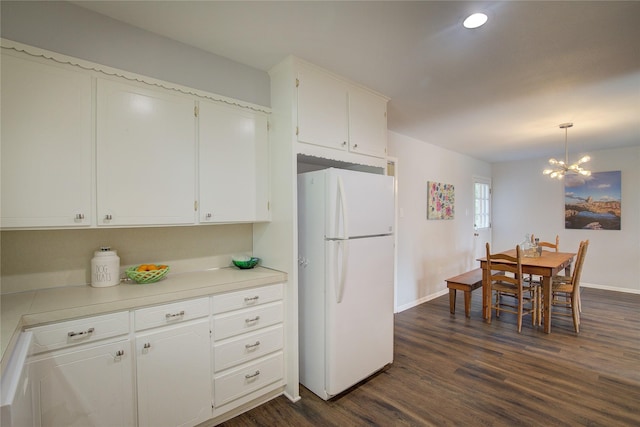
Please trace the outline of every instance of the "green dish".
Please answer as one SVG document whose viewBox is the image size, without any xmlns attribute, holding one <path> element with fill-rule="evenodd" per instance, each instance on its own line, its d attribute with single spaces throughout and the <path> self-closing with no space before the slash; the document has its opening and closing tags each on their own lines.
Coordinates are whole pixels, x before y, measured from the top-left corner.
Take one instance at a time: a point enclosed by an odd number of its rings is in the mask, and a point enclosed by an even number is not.
<svg viewBox="0 0 640 427">
<path fill-rule="evenodd" d="M 248 260 L 232 260 L 233 264 L 237 267 L 241 269 L 250 269 L 255 267 L 258 263 L 260 259 L 255 257 L 253 257 Z"/>
</svg>

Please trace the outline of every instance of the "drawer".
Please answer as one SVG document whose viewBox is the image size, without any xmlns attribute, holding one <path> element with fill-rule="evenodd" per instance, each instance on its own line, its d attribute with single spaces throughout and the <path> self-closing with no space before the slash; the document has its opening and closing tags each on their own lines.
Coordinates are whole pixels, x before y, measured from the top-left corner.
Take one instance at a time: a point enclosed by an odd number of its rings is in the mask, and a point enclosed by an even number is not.
<svg viewBox="0 0 640 427">
<path fill-rule="evenodd" d="M 249 332 L 282 322 L 283 318 L 283 304 L 281 300 L 277 302 L 271 303 L 248 309 L 234 311 L 229 313 L 219 314 L 213 317 L 213 336 L 216 341 L 244 333 Z"/>
<path fill-rule="evenodd" d="M 129 333 L 129 312 L 120 312 L 111 314 L 62 322 L 31 329 L 33 333 L 33 343 L 31 355 L 84 343 L 97 341 Z"/>
<path fill-rule="evenodd" d="M 226 371 L 222 374 L 218 376 L 214 376 L 214 386 L 215 406 L 219 407 L 243 396 L 251 392 L 280 380 L 283 378 L 283 353 L 279 352 L 245 365 Z"/>
<path fill-rule="evenodd" d="M 209 297 L 199 298 L 200 299 L 189 300 L 168 304 L 135 310 L 134 314 L 135 330 L 138 331 L 151 328 L 175 324 L 180 322 L 204 317 L 209 315 Z"/>
<path fill-rule="evenodd" d="M 213 296 L 213 314 L 221 313 L 239 309 L 247 308 L 283 299 L 283 284 L 276 284 L 261 287 L 247 289 Z"/>
<path fill-rule="evenodd" d="M 255 359 L 282 349 L 283 347 L 283 326 L 281 324 L 257 331 L 252 333 L 244 334 L 221 341 L 214 345 L 214 371 L 218 372 Z"/>
</svg>

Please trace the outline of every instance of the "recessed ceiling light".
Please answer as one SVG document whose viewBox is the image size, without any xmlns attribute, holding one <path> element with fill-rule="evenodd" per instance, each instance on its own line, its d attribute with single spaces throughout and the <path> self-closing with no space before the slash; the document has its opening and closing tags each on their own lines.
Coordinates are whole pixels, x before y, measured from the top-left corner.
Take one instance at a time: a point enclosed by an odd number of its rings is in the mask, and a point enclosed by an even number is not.
<svg viewBox="0 0 640 427">
<path fill-rule="evenodd" d="M 488 18 L 484 13 L 474 13 L 465 19 L 463 23 L 464 27 L 470 29 L 477 28 L 483 25 L 487 22 Z"/>
</svg>

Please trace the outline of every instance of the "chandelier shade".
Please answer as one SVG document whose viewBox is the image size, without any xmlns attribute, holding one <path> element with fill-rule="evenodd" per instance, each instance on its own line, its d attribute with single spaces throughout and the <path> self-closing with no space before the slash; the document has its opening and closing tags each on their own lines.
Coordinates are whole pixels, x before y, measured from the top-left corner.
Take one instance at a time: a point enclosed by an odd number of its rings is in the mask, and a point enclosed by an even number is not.
<svg viewBox="0 0 640 427">
<path fill-rule="evenodd" d="M 585 176 L 590 176 L 591 172 L 583 168 L 581 165 L 591 160 L 590 156 L 586 155 L 573 164 L 569 164 L 568 157 L 568 128 L 572 127 L 574 123 L 564 123 L 559 125 L 560 128 L 565 130 L 565 156 L 564 160 L 558 160 L 554 158 L 549 159 L 549 163 L 553 168 L 543 170 L 543 174 L 555 179 L 561 179 L 566 175 L 570 173 L 579 174 Z"/>
</svg>

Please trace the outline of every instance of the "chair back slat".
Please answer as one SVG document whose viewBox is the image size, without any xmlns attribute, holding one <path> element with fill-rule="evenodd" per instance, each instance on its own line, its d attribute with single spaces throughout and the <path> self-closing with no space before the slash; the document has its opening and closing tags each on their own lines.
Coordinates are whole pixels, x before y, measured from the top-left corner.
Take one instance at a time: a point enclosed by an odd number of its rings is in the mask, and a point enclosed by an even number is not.
<svg viewBox="0 0 640 427">
<path fill-rule="evenodd" d="M 540 246 L 552 249 L 556 252 L 560 251 L 559 250 L 559 235 L 556 235 L 555 242 L 555 243 L 543 241 L 538 242 L 538 246 Z M 534 243 L 535 241 L 534 235 L 532 233 L 531 238 L 531 242 Z"/>
<path fill-rule="evenodd" d="M 519 287 L 522 288 L 522 271 L 520 246 L 516 246 L 516 257 L 501 253 L 491 254 L 489 243 L 486 243 L 486 249 L 487 269 L 489 272 L 489 280 L 510 283 Z M 504 273 L 510 273 L 514 276 L 507 275 Z"/>
<path fill-rule="evenodd" d="M 572 274 L 573 293 L 575 294 L 579 292 L 579 287 L 582 270 L 588 247 L 589 243 L 588 239 L 584 241 L 581 241 L 577 255 L 576 260 L 575 267 Z"/>
</svg>

